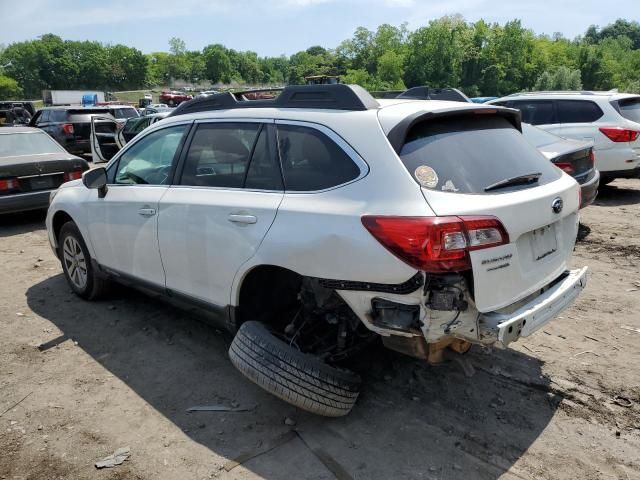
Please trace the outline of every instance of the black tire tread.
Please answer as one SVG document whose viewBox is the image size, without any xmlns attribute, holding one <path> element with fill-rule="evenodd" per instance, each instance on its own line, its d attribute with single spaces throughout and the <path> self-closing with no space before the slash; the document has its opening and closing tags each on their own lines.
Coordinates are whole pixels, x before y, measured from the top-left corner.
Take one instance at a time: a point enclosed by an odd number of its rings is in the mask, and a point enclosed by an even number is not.
<svg viewBox="0 0 640 480">
<path fill-rule="evenodd" d="M 318 358 L 300 352 L 274 336 L 259 322 L 245 322 L 238 331 L 228 351 L 232 364 L 251 381 L 275 396 L 301 409 L 320 415 L 334 417 L 346 415 L 351 411 L 358 397 L 361 380 L 354 373 L 338 369 L 325 364 Z"/>
</svg>

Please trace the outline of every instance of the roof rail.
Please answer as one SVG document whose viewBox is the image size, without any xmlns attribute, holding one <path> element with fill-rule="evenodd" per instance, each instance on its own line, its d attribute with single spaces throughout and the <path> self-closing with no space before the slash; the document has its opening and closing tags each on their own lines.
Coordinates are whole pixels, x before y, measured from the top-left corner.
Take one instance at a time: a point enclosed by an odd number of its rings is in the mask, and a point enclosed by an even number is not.
<svg viewBox="0 0 640 480">
<path fill-rule="evenodd" d="M 541 95 L 565 94 L 584 95 L 588 96 L 591 95 L 609 95 L 617 93 L 617 89 L 606 91 L 588 91 L 584 90 L 580 91 L 576 90 L 567 90 L 545 91 L 533 91 L 521 92 L 513 93 L 506 96 L 508 97 L 517 96 L 538 95 L 543 94 Z"/>
<path fill-rule="evenodd" d="M 305 108 L 360 111 L 378 108 L 379 104 L 368 92 L 358 85 L 334 84 L 325 84 L 321 85 L 298 85 L 285 87 L 277 97 L 270 99 L 248 100 L 245 94 L 261 92 L 273 92 L 279 89 L 248 90 L 239 92 L 227 92 L 194 99 L 180 104 L 169 116 L 174 116 L 206 111 L 246 108 Z"/>
</svg>

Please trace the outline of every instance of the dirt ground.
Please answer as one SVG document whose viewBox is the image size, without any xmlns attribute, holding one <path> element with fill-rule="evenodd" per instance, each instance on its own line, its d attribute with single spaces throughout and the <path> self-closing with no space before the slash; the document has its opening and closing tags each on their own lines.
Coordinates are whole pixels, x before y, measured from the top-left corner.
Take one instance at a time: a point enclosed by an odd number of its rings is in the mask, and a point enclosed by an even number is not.
<svg viewBox="0 0 640 480">
<path fill-rule="evenodd" d="M 584 210 L 581 219 L 591 232 L 576 248 L 574 266 L 590 266 L 589 284 L 575 305 L 543 330 L 505 351 L 473 350 L 469 355 L 477 373 L 469 379 L 457 363 L 434 367 L 376 347 L 356 364 L 365 379 L 365 388 L 352 414 L 340 419 L 319 418 L 294 409 L 245 380 L 232 366 L 226 356 L 230 338 L 187 313 L 131 290 L 120 289 L 108 300 L 89 304 L 73 296 L 48 245 L 42 214 L 21 214 L 0 219 L 0 479 L 345 479 L 640 479 L 640 180 L 625 180 L 603 188 L 596 204 Z M 299 432 L 285 443 L 227 472 L 222 465 L 242 454 L 269 449 L 282 434 L 294 429 Z M 131 447 L 131 458 L 113 469 L 96 470 L 94 463 L 120 447 Z M 249 408 L 243 412 L 186 412 L 195 405 L 223 405 Z"/>
</svg>

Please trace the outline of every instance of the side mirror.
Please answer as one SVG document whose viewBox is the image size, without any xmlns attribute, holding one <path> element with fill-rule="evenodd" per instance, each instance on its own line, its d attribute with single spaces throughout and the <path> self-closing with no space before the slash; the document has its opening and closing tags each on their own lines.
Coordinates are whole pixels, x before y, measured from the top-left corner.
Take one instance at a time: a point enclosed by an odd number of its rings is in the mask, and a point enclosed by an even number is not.
<svg viewBox="0 0 640 480">
<path fill-rule="evenodd" d="M 97 189 L 99 198 L 104 198 L 107 192 L 107 176 L 106 169 L 102 167 L 98 167 L 84 172 L 82 176 L 82 181 L 86 188 L 91 189 Z"/>
</svg>

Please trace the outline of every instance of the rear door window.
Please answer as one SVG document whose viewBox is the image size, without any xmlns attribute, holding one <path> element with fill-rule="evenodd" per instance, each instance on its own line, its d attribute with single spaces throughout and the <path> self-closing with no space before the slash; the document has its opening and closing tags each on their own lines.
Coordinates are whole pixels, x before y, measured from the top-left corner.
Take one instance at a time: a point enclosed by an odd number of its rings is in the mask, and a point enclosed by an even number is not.
<svg viewBox="0 0 640 480">
<path fill-rule="evenodd" d="M 277 128 L 278 132 L 278 143 L 286 191 L 318 191 L 344 184 L 357 178 L 360 174 L 360 169 L 341 147 L 323 133 L 316 129 L 304 126 L 280 124 Z"/>
<path fill-rule="evenodd" d="M 602 117 L 603 113 L 599 106 L 593 102 L 581 100 L 557 100 L 557 113 L 559 123 L 590 123 L 595 121 Z"/>
<path fill-rule="evenodd" d="M 43 109 L 42 114 L 38 120 L 38 122 L 39 124 L 44 123 L 46 123 L 50 121 L 50 110 L 44 110 Z"/>
<path fill-rule="evenodd" d="M 523 122 L 535 125 L 551 124 L 556 123 L 554 112 L 554 106 L 552 101 L 513 101 L 512 106 L 520 110 L 521 112 Z"/>
<path fill-rule="evenodd" d="M 180 184 L 185 185 L 208 187 L 239 188 L 243 187 L 249 161 L 261 127 L 261 123 L 208 123 L 199 125 L 191 143 L 186 158 Z"/>
<path fill-rule="evenodd" d="M 411 175 L 423 187 L 436 190 L 472 194 L 485 194 L 486 188 L 504 180 L 535 174 L 540 174 L 537 182 L 515 185 L 495 192 L 505 192 L 538 186 L 558 179 L 561 173 L 532 146 L 515 127 L 504 118 L 497 116 L 488 116 L 480 118 L 476 116 L 465 116 L 420 123 L 410 130 L 405 144 L 400 153 L 400 158 Z"/>
<path fill-rule="evenodd" d="M 634 98 L 626 99 L 618 101 L 619 110 L 621 115 L 625 118 L 636 123 L 640 123 L 640 97 L 636 97 Z"/>
</svg>

